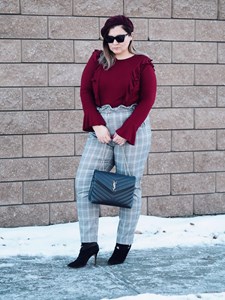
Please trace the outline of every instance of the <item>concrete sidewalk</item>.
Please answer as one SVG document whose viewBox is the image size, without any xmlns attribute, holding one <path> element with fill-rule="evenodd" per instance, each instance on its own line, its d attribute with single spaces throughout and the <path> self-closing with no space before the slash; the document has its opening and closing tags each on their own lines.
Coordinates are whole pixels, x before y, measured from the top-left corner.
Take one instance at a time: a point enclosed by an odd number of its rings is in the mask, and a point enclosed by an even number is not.
<svg viewBox="0 0 225 300">
<path fill-rule="evenodd" d="M 145 293 L 166 294 L 170 295 L 179 294 L 193 294 L 225 291 L 225 251 L 224 246 L 218 245 L 217 246 L 191 247 L 162 248 L 137 251 L 131 250 L 125 263 L 121 265 L 107 266 L 107 260 L 111 253 L 99 253 L 97 262 L 97 266 L 93 266 L 93 258 L 91 258 L 87 266 L 80 269 L 71 269 L 67 268 L 66 264 L 75 258 L 67 257 L 13 257 L 0 260 L 0 300 L 18 300 L 22 299 L 31 300 L 60 300 L 64 299 L 69 300 L 99 300 L 105 298 L 111 299 L 124 296 L 141 294 Z"/>
</svg>

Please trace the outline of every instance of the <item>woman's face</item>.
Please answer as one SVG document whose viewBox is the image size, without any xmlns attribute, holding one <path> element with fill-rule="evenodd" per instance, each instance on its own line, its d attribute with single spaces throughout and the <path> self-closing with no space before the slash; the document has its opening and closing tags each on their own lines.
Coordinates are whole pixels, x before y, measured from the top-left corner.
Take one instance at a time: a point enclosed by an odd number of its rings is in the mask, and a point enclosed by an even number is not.
<svg viewBox="0 0 225 300">
<path fill-rule="evenodd" d="M 128 49 L 130 42 L 132 39 L 132 37 L 128 35 L 126 31 L 121 27 L 123 26 L 117 26 L 115 27 L 110 29 L 108 35 L 108 36 L 113 37 L 115 37 L 119 35 L 125 35 L 124 41 L 122 42 L 118 42 L 114 39 L 115 40 L 111 43 L 108 43 L 109 49 L 114 53 L 116 57 L 125 55 L 130 52 L 128 50 Z"/>
</svg>

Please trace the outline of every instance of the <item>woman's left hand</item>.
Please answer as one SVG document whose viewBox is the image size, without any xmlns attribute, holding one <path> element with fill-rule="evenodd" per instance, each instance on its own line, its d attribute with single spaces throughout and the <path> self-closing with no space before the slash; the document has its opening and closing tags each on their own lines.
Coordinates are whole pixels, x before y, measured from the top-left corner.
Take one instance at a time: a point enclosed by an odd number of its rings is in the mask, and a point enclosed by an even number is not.
<svg viewBox="0 0 225 300">
<path fill-rule="evenodd" d="M 121 146 L 125 144 L 127 140 L 123 138 L 116 133 L 113 135 L 113 142 L 115 142 L 117 144 Z"/>
</svg>

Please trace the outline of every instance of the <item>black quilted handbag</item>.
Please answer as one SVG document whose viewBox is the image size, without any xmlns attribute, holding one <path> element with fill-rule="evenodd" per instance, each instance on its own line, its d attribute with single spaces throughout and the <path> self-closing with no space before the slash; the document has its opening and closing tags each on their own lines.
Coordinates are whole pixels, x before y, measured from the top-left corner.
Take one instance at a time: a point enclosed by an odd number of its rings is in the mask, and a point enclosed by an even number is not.
<svg viewBox="0 0 225 300">
<path fill-rule="evenodd" d="M 89 193 L 89 202 L 96 204 L 102 204 L 112 206 L 116 206 L 120 207 L 131 208 L 133 203 L 133 197 L 135 186 L 135 180 L 136 180 L 135 176 L 124 175 L 116 173 L 103 171 L 95 170 L 93 176 Z"/>
</svg>

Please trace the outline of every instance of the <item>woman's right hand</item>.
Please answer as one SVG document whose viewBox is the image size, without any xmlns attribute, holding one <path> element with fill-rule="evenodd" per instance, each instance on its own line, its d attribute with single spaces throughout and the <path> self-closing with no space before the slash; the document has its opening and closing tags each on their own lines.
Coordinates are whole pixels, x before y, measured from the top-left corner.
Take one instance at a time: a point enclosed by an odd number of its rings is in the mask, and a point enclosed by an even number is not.
<svg viewBox="0 0 225 300">
<path fill-rule="evenodd" d="M 107 127 L 103 125 L 96 125 L 92 127 L 95 132 L 96 135 L 99 142 L 104 143 L 108 143 L 112 140 L 111 139 L 110 133 Z"/>
</svg>

